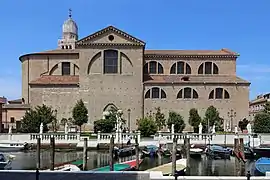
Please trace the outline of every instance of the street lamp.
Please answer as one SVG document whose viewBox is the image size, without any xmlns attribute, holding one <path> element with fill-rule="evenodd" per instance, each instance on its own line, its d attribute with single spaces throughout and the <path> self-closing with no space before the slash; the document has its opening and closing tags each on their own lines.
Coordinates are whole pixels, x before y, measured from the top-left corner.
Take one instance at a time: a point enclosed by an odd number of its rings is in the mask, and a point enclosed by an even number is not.
<svg viewBox="0 0 270 180">
<path fill-rule="evenodd" d="M 233 126 L 233 118 L 237 117 L 236 116 L 236 112 L 232 109 L 228 112 L 228 116 L 230 119 L 230 126 L 232 132 Z"/>
<path fill-rule="evenodd" d="M 130 133 L 130 116 L 131 110 L 129 109 L 127 110 L 128 114 L 128 130 Z"/>
</svg>

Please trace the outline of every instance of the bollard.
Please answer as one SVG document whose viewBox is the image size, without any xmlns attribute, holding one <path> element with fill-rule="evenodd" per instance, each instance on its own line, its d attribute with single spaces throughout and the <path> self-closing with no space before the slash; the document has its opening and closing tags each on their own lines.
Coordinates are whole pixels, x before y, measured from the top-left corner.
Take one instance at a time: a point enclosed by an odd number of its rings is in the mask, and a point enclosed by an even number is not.
<svg viewBox="0 0 270 180">
<path fill-rule="evenodd" d="M 39 173 L 40 175 L 39 170 L 37 167 L 36 172 L 36 180 L 39 180 Z"/>
<path fill-rule="evenodd" d="M 249 170 L 247 173 L 247 180 L 250 180 L 251 175 Z"/>
</svg>

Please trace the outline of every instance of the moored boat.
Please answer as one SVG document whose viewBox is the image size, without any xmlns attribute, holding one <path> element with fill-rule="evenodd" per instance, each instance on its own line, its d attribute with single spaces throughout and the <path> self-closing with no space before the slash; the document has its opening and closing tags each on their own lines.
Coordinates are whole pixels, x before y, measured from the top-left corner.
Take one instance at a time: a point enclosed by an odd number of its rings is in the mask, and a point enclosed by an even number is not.
<svg viewBox="0 0 270 180">
<path fill-rule="evenodd" d="M 190 157 L 195 158 L 201 158 L 202 153 L 203 155 L 203 150 L 199 148 L 190 148 Z"/>
<path fill-rule="evenodd" d="M 232 153 L 232 149 L 218 145 L 207 145 L 206 149 L 205 151 L 207 156 L 213 159 L 230 159 L 230 157 Z"/>
<path fill-rule="evenodd" d="M 265 157 L 269 157 L 270 159 L 270 147 L 265 147 L 259 146 L 261 147 L 255 147 L 252 149 L 254 154 L 256 158 Z"/>
<path fill-rule="evenodd" d="M 156 167 L 146 170 L 146 171 L 150 172 L 153 171 L 157 171 L 162 172 L 162 174 L 166 176 L 168 175 L 170 176 L 172 172 L 172 162 L 166 164 L 164 164 L 160 166 Z M 180 159 L 176 161 L 176 167 L 177 175 L 180 176 L 185 174 L 186 164 L 186 159 Z"/>
<path fill-rule="evenodd" d="M 159 148 L 157 146 L 153 145 L 147 145 L 149 146 L 145 146 L 142 150 L 142 153 L 143 157 L 153 157 L 157 155 L 158 151 Z"/>
<path fill-rule="evenodd" d="M 257 172 L 264 174 L 265 174 L 265 173 L 270 171 L 270 158 L 264 157 L 260 158 L 255 162 L 255 167 Z"/>
<path fill-rule="evenodd" d="M 81 170 L 78 166 L 71 164 L 66 164 L 64 165 L 55 167 L 54 170 L 55 171 L 72 171 L 76 172 L 77 171 L 81 171 Z M 52 171 L 49 169 L 45 170 L 43 171 Z"/>
<path fill-rule="evenodd" d="M 13 160 L 14 160 L 15 156 L 13 155 L 9 155 L 5 156 L 4 154 L 0 154 L 0 170 L 11 169 L 11 165 Z"/>
<path fill-rule="evenodd" d="M 125 157 L 135 155 L 135 147 L 129 147 L 121 148 L 115 147 L 114 150 L 114 154 L 115 158 L 121 157 Z"/>
<path fill-rule="evenodd" d="M 21 151 L 26 149 L 27 143 L 11 142 L 0 142 L 0 152 L 8 152 Z"/>
<path fill-rule="evenodd" d="M 123 163 L 118 163 L 114 164 L 114 171 L 130 171 L 135 169 L 136 167 L 136 159 L 134 159 L 134 160 L 122 162 Z M 91 170 L 92 171 L 110 171 L 110 166 L 106 166 L 98 168 Z M 141 164 L 143 160 L 141 158 L 139 161 L 139 165 Z"/>
</svg>

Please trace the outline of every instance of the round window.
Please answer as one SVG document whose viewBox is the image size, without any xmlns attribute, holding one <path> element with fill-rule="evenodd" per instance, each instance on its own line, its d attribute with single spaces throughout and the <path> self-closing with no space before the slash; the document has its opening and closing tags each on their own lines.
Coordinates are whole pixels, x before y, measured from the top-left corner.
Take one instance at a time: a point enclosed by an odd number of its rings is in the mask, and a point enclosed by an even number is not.
<svg viewBox="0 0 270 180">
<path fill-rule="evenodd" d="M 112 41 L 114 40 L 114 36 L 113 35 L 109 35 L 108 38 L 111 42 Z"/>
</svg>

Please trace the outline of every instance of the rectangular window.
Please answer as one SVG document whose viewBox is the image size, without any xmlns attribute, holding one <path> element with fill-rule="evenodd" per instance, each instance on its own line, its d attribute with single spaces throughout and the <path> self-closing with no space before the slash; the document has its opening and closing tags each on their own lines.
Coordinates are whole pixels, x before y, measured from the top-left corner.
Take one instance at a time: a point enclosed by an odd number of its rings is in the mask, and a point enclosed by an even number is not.
<svg viewBox="0 0 270 180">
<path fill-rule="evenodd" d="M 118 51 L 112 50 L 108 50 L 104 51 L 104 73 L 110 74 L 114 74 L 118 73 Z"/>
<path fill-rule="evenodd" d="M 70 62 L 62 62 L 62 75 L 70 75 Z"/>
<path fill-rule="evenodd" d="M 15 118 L 14 117 L 10 117 L 10 123 L 14 123 L 15 122 Z"/>
<path fill-rule="evenodd" d="M 159 90 L 161 89 L 157 88 L 152 88 L 152 98 L 159 98 Z"/>
<path fill-rule="evenodd" d="M 191 98 L 191 88 L 185 88 L 184 91 L 184 98 Z"/>
<path fill-rule="evenodd" d="M 157 72 L 157 62 L 156 62 L 153 61 L 149 63 L 149 67 L 150 65 L 149 69 L 149 73 L 152 74 L 156 74 Z"/>
<path fill-rule="evenodd" d="M 223 89 L 221 88 L 216 88 L 216 99 L 222 99 L 223 97 Z"/>
<path fill-rule="evenodd" d="M 184 74 L 184 63 L 182 62 L 178 62 L 177 65 L 177 74 Z"/>
<path fill-rule="evenodd" d="M 212 74 L 212 62 L 206 62 L 205 65 L 205 74 Z"/>
</svg>

